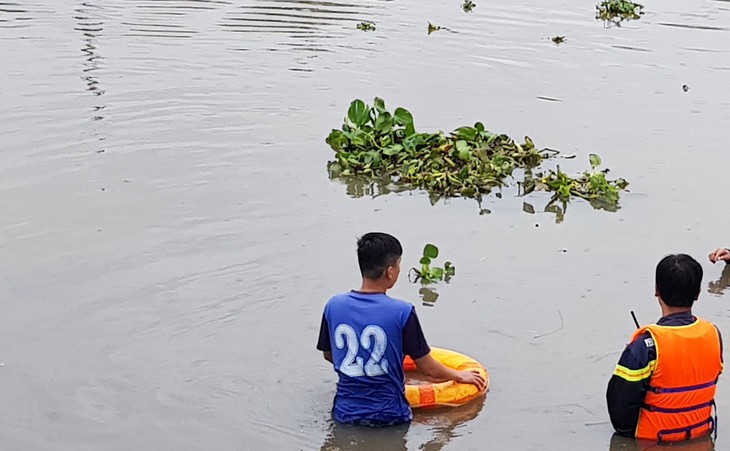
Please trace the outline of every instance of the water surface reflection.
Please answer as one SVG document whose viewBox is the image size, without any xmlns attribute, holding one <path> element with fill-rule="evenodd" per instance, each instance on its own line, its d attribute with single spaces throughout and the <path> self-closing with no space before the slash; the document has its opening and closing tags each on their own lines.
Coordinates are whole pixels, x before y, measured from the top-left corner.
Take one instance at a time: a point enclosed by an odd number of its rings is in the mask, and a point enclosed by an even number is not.
<svg viewBox="0 0 730 451">
<path fill-rule="evenodd" d="M 415 449 L 413 441 L 419 441 L 417 437 L 411 437 L 416 429 L 422 426 L 427 426 L 431 437 L 424 443 L 418 443 L 417 449 L 424 451 L 440 451 L 454 438 L 459 436 L 459 430 L 466 423 L 474 419 L 482 409 L 485 403 L 486 397 L 482 397 L 465 405 L 453 408 L 440 408 L 414 411 L 413 423 L 399 426 L 380 428 L 373 428 L 344 425 L 331 421 L 328 435 L 320 451 L 338 451 L 342 450 L 365 451 L 405 451 L 409 449 Z"/>
<path fill-rule="evenodd" d="M 730 264 L 725 266 L 723 270 L 719 279 L 715 281 L 710 281 L 708 284 L 708 291 L 709 293 L 721 296 L 724 295 L 724 291 L 730 286 Z"/>
<path fill-rule="evenodd" d="M 713 451 L 716 449 L 713 439 L 709 436 L 685 442 L 681 442 L 673 444 L 660 444 L 652 442 L 642 441 L 616 435 L 612 435 L 609 448 L 610 451 Z"/>
</svg>

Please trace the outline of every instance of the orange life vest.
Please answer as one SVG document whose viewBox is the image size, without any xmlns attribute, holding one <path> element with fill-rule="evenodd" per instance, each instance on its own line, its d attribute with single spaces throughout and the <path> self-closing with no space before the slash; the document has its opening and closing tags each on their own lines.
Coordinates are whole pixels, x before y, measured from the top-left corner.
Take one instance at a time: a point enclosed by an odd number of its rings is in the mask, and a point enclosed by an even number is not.
<svg viewBox="0 0 730 451">
<path fill-rule="evenodd" d="M 714 400 L 717 380 L 723 368 L 719 333 L 713 324 L 698 317 L 694 323 L 684 326 L 669 326 L 649 325 L 637 330 L 632 339 L 636 339 L 647 330 L 654 341 L 656 352 L 656 365 L 649 381 L 650 386 L 640 411 L 635 437 L 660 441 L 679 441 L 706 435 L 715 429 L 715 420 L 713 416 Z"/>
</svg>

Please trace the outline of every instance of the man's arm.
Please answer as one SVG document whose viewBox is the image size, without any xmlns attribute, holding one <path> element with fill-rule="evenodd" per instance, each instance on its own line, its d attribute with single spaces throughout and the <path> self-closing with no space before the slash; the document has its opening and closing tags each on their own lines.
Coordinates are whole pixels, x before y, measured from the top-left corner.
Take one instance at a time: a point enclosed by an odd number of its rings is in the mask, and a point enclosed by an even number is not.
<svg viewBox="0 0 730 451">
<path fill-rule="evenodd" d="M 618 434 L 631 437 L 635 435 L 641 407 L 647 392 L 650 378 L 656 366 L 656 356 L 655 345 L 648 331 L 626 347 L 620 358 L 613 375 L 609 381 L 606 395 L 609 414 L 613 427 Z"/>
<path fill-rule="evenodd" d="M 712 263 L 715 263 L 720 260 L 724 260 L 726 263 L 730 264 L 730 249 L 726 248 L 717 248 L 709 254 L 709 258 Z"/>
<path fill-rule="evenodd" d="M 480 391 L 486 389 L 486 382 L 482 376 L 476 371 L 458 371 L 445 366 L 433 358 L 430 353 L 414 361 L 418 370 L 431 379 L 438 382 L 452 380 L 460 383 L 471 384 L 475 385 Z"/>
<path fill-rule="evenodd" d="M 428 377 L 436 381 L 442 381 L 453 380 L 457 382 L 473 384 L 481 391 L 486 387 L 486 383 L 480 374 L 470 371 L 457 371 L 447 367 L 434 359 L 430 354 L 430 348 L 427 343 L 414 308 L 412 309 L 402 333 L 403 339 L 403 351 L 413 359 L 419 371 Z"/>
</svg>

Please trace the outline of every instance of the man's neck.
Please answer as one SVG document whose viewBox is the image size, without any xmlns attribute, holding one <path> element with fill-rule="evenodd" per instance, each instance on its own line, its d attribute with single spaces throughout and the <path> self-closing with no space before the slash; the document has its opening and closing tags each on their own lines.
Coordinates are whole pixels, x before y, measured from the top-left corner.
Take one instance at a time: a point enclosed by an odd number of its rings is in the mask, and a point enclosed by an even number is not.
<svg viewBox="0 0 730 451">
<path fill-rule="evenodd" d="M 691 307 L 675 307 L 664 304 L 664 305 L 660 306 L 662 307 L 662 317 L 665 317 L 674 314 L 680 313 L 684 313 L 686 312 L 691 314 Z"/>
<path fill-rule="evenodd" d="M 385 294 L 389 287 L 386 286 L 387 282 L 380 280 L 363 279 L 361 287 L 359 291 L 362 293 L 381 293 Z"/>
</svg>

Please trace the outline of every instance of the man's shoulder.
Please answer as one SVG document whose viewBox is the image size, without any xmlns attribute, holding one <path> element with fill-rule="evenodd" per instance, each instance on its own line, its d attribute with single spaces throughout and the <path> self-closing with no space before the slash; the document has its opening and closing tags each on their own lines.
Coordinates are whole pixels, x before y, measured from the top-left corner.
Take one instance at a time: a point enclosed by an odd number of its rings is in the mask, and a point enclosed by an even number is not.
<svg viewBox="0 0 730 451">
<path fill-rule="evenodd" d="M 333 303 L 336 302 L 340 302 L 348 300 L 350 298 L 351 292 L 341 292 L 343 293 L 338 293 L 331 296 L 327 302 L 327 304 Z"/>
<path fill-rule="evenodd" d="M 395 298 L 391 296 L 386 294 L 385 297 L 390 302 L 394 303 L 394 304 L 404 308 L 409 308 L 407 309 L 413 308 L 413 304 L 407 301 L 401 299 Z"/>
<path fill-rule="evenodd" d="M 328 316 L 332 309 L 338 309 L 349 300 L 348 292 L 343 293 L 339 293 L 334 295 L 329 298 L 325 304 L 324 308 L 324 312 L 325 316 Z"/>
<path fill-rule="evenodd" d="M 387 294 L 380 294 L 370 299 L 376 304 L 384 305 L 394 309 L 410 312 L 414 308 L 413 304 L 407 301 L 395 298 Z M 325 309 L 331 308 L 331 306 L 345 304 L 357 300 L 357 292 L 351 291 L 335 294 L 329 299 L 325 305 Z"/>
<path fill-rule="evenodd" d="M 653 337 L 649 331 L 644 331 L 633 339 L 627 346 L 626 350 L 623 354 L 621 359 L 626 367 L 639 368 L 644 366 L 649 362 L 656 359 L 656 344 Z"/>
<path fill-rule="evenodd" d="M 635 337 L 628 345 L 629 349 L 637 353 L 641 354 L 645 353 L 648 349 L 655 349 L 656 345 L 653 337 L 651 333 L 647 330 Z"/>
</svg>

